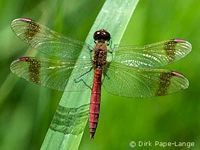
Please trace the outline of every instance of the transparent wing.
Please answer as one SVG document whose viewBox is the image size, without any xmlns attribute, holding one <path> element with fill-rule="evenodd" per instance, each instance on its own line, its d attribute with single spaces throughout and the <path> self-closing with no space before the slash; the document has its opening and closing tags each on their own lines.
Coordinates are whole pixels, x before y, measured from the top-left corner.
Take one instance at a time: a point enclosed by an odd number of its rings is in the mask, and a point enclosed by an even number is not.
<svg viewBox="0 0 200 150">
<path fill-rule="evenodd" d="M 12 21 L 11 26 L 16 35 L 32 47 L 37 49 L 46 54 L 52 56 L 62 59 L 72 60 L 76 60 L 77 59 L 82 48 L 85 48 L 85 56 L 82 57 L 87 59 L 90 57 L 89 52 L 90 46 L 81 42 L 62 35 L 30 19 L 26 18 L 20 18 Z"/>
<path fill-rule="evenodd" d="M 26 80 L 39 85 L 53 89 L 60 91 L 77 91 L 84 90 L 91 87 L 93 75 L 93 72 L 89 70 L 91 70 L 91 64 L 90 62 L 86 63 L 82 61 L 76 62 L 76 66 L 74 61 L 66 61 L 41 58 L 25 57 L 21 57 L 23 58 L 20 58 L 15 61 L 13 61 L 10 67 L 12 72 L 19 76 L 20 77 L 26 79 Z M 66 90 L 65 88 L 67 84 L 68 88 Z"/>
<path fill-rule="evenodd" d="M 113 61 L 138 68 L 155 68 L 169 64 L 179 60 L 180 59 L 184 57 L 191 51 L 192 47 L 192 45 L 188 42 L 184 40 L 178 39 L 171 39 L 173 40 L 169 40 L 155 43 L 143 46 L 136 46 L 122 47 L 116 48 L 116 50 L 114 53 L 114 57 Z"/>
<path fill-rule="evenodd" d="M 109 64 L 108 64 L 106 68 L 105 67 L 103 85 L 106 90 L 110 93 L 115 95 L 127 97 L 150 97 L 166 95 L 177 92 L 183 89 L 185 89 L 189 86 L 189 82 L 188 81 L 182 74 L 175 72 L 163 69 L 140 69 L 134 68 L 118 63 L 113 62 Z"/>
</svg>

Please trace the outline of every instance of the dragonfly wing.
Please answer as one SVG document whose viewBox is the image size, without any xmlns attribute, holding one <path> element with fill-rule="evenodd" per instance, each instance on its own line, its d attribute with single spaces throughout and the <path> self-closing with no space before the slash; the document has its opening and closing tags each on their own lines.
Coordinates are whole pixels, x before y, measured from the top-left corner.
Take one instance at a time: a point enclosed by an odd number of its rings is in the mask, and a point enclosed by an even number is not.
<svg viewBox="0 0 200 150">
<path fill-rule="evenodd" d="M 90 80 L 92 77 L 93 73 L 87 71 L 91 69 L 91 63 L 85 64 L 83 66 L 83 62 L 78 63 L 78 61 L 75 66 L 75 61 L 66 61 L 41 58 L 26 57 L 22 57 L 12 62 L 11 66 L 10 67 L 12 72 L 19 76 L 20 77 L 26 79 L 26 80 L 36 84 L 56 90 L 61 91 L 77 91 L 84 90 L 91 86 L 92 79 L 90 82 Z M 68 88 L 66 90 L 65 88 L 67 84 Z M 73 77 L 72 74 L 72 70 L 73 72 Z M 84 73 L 89 72 L 86 74 Z"/>
<path fill-rule="evenodd" d="M 173 40 L 169 40 L 155 43 L 143 46 L 137 46 L 139 47 L 134 46 L 126 47 L 118 47 L 114 53 L 114 57 L 113 61 L 138 68 L 155 68 L 169 64 L 179 60 L 180 59 L 184 57 L 191 51 L 192 47 L 192 45 L 188 42 L 184 40 L 180 39 L 171 39 Z"/>
<path fill-rule="evenodd" d="M 12 21 L 11 26 L 16 35 L 32 47 L 35 48 L 48 55 L 62 59 L 72 60 L 76 60 L 78 57 L 82 48 L 85 48 L 85 56 L 82 57 L 84 58 L 88 58 L 90 57 L 89 52 L 90 46 L 82 42 L 62 35 L 30 19 L 26 18 L 20 18 Z"/>
<path fill-rule="evenodd" d="M 127 97 L 150 97 L 166 95 L 177 92 L 183 89 L 185 89 L 189 86 L 189 82 L 188 81 L 182 74 L 175 72 L 163 69 L 140 69 L 134 68 L 118 63 L 113 62 L 109 64 L 108 64 L 104 71 L 104 75 L 103 84 L 104 88 L 110 93 L 115 95 Z"/>
</svg>

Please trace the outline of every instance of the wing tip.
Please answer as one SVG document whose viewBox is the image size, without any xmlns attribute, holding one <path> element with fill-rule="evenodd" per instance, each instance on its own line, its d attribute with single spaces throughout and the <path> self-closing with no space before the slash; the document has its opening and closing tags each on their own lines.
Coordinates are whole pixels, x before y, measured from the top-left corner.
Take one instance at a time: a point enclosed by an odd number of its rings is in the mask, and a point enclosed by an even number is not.
<svg viewBox="0 0 200 150">
<path fill-rule="evenodd" d="M 29 57 L 20 57 L 22 58 L 18 58 L 17 61 L 27 61 L 31 58 Z"/>
<path fill-rule="evenodd" d="M 187 49 L 188 53 L 192 50 L 192 44 L 191 43 L 187 41 L 182 39 L 177 38 L 172 40 L 176 43 L 180 43 L 181 44 L 181 48 L 182 46 L 186 51 Z"/>
<path fill-rule="evenodd" d="M 30 60 L 30 57 L 21 57 L 17 59 L 12 62 L 11 64 L 17 62 L 22 61 L 26 61 Z"/>
<path fill-rule="evenodd" d="M 11 23 L 11 27 L 12 29 L 16 34 L 16 28 L 17 30 L 19 25 L 20 26 L 22 25 L 20 23 L 24 22 L 28 22 L 29 23 L 34 22 L 34 20 L 27 18 L 18 18 L 14 19 Z"/>
<path fill-rule="evenodd" d="M 12 23 L 19 21 L 32 22 L 33 20 L 29 18 L 17 18 L 13 20 Z"/>
<path fill-rule="evenodd" d="M 172 75 L 179 76 L 180 77 L 184 77 L 184 75 L 178 72 L 172 71 Z"/>
<path fill-rule="evenodd" d="M 15 64 L 21 61 L 29 61 L 30 59 L 30 57 L 22 57 L 20 58 L 19 58 L 15 60 L 10 64 L 10 68 L 13 73 L 12 69 L 14 65 L 15 67 Z"/>
<path fill-rule="evenodd" d="M 174 71 L 172 71 L 172 75 L 178 77 L 183 78 L 181 79 L 185 79 L 181 81 L 183 82 L 181 85 L 181 89 L 182 87 L 181 91 L 183 89 L 187 89 L 189 86 L 189 82 L 187 78 L 182 74 L 178 72 Z"/>
</svg>

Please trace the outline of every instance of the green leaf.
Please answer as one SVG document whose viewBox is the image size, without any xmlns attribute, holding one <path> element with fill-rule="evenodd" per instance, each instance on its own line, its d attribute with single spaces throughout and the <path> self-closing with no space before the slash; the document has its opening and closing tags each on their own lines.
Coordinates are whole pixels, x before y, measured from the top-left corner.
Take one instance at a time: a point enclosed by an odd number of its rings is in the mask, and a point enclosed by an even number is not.
<svg viewBox="0 0 200 150">
<path fill-rule="evenodd" d="M 59 105 L 52 122 L 46 136 L 41 149 L 55 150 L 56 149 L 69 149 L 71 150 L 78 149 L 85 127 L 87 123 L 89 111 L 89 103 L 91 92 L 90 90 L 80 92 L 64 92 L 60 101 Z M 91 45 L 94 45 L 92 37 L 94 32 L 99 29 L 104 29 L 108 31 L 111 35 L 113 45 L 114 44 L 119 44 L 122 37 L 129 21 L 136 6 L 139 0 L 107 0 L 103 6 L 96 19 L 87 37 L 85 42 Z M 74 71 L 71 75 L 73 76 Z M 82 57 L 82 54 L 79 56 Z"/>
</svg>

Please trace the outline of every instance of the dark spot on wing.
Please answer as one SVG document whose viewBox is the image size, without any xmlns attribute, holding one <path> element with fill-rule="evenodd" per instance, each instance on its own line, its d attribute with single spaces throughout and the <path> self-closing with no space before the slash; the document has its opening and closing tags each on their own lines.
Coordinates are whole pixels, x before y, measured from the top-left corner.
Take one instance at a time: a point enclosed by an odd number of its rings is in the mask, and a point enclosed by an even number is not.
<svg viewBox="0 0 200 150">
<path fill-rule="evenodd" d="M 25 62 L 29 63 L 29 71 L 28 69 L 29 73 L 29 77 L 30 81 L 35 82 L 33 83 L 39 84 L 40 82 L 40 76 L 39 78 L 40 72 L 41 64 L 38 60 L 32 59 L 28 57 L 23 57 L 25 58 L 20 58 L 20 60 L 27 61 Z"/>
<path fill-rule="evenodd" d="M 38 32 L 39 34 L 40 28 L 39 24 L 38 24 L 32 20 L 29 22 L 27 22 L 28 24 L 27 28 L 24 34 L 25 39 L 23 40 L 30 41 L 31 41 Z"/>
<path fill-rule="evenodd" d="M 169 60 L 169 63 L 172 63 L 175 59 L 175 54 L 177 41 L 173 40 L 171 40 L 167 42 L 164 44 L 164 49 L 166 52 L 167 56 Z"/>
<path fill-rule="evenodd" d="M 168 88 L 170 84 L 171 78 L 173 76 L 174 76 L 176 75 L 171 72 L 165 72 L 160 74 L 160 79 L 158 89 L 155 95 L 158 96 L 167 95 L 168 93 Z"/>
</svg>

